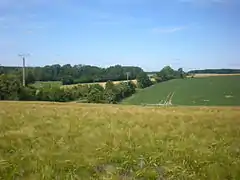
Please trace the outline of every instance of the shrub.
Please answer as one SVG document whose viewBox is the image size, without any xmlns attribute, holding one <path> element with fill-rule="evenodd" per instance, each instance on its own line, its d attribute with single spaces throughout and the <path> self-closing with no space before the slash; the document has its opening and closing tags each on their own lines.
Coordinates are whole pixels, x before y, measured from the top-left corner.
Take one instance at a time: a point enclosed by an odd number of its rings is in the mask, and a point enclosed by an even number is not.
<svg viewBox="0 0 240 180">
<path fill-rule="evenodd" d="M 4 75 L 0 75 L 0 100 L 17 100 L 19 99 L 19 95 L 21 87 L 21 83 L 19 79 L 14 75 L 8 75 L 2 74 Z"/>
</svg>

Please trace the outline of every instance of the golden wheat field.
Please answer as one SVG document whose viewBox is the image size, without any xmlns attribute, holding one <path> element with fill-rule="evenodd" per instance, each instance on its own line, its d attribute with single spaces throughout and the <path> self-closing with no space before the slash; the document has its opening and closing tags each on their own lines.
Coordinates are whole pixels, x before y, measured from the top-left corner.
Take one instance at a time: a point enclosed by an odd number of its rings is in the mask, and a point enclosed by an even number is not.
<svg viewBox="0 0 240 180">
<path fill-rule="evenodd" d="M 159 108 L 116 105 L 97 105 L 70 103 L 15 102 L 0 102 L 0 179 L 38 180 L 47 179 L 121 179 L 142 179 L 197 180 L 201 179 L 220 180 L 240 180 L 240 107 L 163 107 Z"/>
<path fill-rule="evenodd" d="M 91 85 L 98 84 L 102 86 L 102 87 L 106 87 L 105 86 L 107 82 L 98 82 L 94 83 L 83 83 L 80 85 Z M 75 84 L 73 85 L 65 85 L 62 87 L 69 88 L 79 85 L 80 84 Z M 118 84 L 124 82 L 129 82 L 127 80 L 125 81 L 113 81 L 114 84 Z M 131 81 L 135 84 L 137 84 L 137 80 L 133 80 Z"/>
<path fill-rule="evenodd" d="M 240 74 L 195 74 L 194 77 L 209 77 L 222 76 L 240 76 Z M 190 77 L 192 76 L 187 76 Z"/>
<path fill-rule="evenodd" d="M 106 87 L 105 86 L 107 82 L 98 82 L 94 83 L 83 83 L 80 85 L 91 85 L 98 84 L 102 86 L 102 87 Z M 75 84 L 73 85 L 64 85 L 61 87 L 70 88 L 81 84 Z M 111 81 L 115 84 L 118 84 L 124 82 L 129 82 L 126 80 L 124 81 Z M 136 80 L 131 80 L 136 86 L 137 84 L 137 80 L 135 79 Z M 154 78 L 150 78 L 151 81 L 154 82 L 156 81 Z"/>
</svg>

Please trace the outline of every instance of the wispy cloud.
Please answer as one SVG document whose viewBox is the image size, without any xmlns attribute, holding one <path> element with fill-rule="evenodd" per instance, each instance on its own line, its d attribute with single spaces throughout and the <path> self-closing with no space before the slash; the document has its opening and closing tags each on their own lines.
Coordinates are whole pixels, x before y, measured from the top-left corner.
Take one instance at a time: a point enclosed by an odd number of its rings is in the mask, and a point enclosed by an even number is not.
<svg viewBox="0 0 240 180">
<path fill-rule="evenodd" d="M 12 14 L 14 15 L 8 15 L 0 17 L 0 31 L 4 32 L 8 32 L 9 30 L 13 31 L 17 33 L 22 33 L 33 34 L 34 32 L 38 32 L 44 31 L 52 27 L 52 23 L 49 21 L 47 21 L 36 19 L 30 14 L 28 15 L 19 16 Z"/>
<path fill-rule="evenodd" d="M 229 3 L 233 1 L 234 0 L 178 0 L 179 2 L 186 3 L 201 4 L 206 4 L 204 5 L 209 4 L 218 4 Z"/>
<path fill-rule="evenodd" d="M 98 2 L 105 4 L 142 4 L 147 2 L 150 0 L 98 0 Z"/>
<path fill-rule="evenodd" d="M 196 3 L 223 3 L 228 1 L 225 0 L 178 0 L 181 2 Z"/>
<path fill-rule="evenodd" d="M 176 27 L 164 28 L 154 28 L 151 30 L 155 33 L 173 33 L 187 29 L 187 26 L 180 26 Z"/>
<path fill-rule="evenodd" d="M 23 9 L 35 7 L 40 6 L 50 5 L 54 6 L 63 5 L 69 2 L 66 0 L 50 0 L 52 1 L 46 0 L 14 0 L 0 0 L 0 9 Z"/>
</svg>

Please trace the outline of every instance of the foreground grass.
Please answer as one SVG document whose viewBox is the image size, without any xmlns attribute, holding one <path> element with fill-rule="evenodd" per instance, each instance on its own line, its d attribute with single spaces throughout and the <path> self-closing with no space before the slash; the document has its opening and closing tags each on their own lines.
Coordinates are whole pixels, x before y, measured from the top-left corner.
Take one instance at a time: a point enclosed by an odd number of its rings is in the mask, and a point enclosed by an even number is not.
<svg viewBox="0 0 240 180">
<path fill-rule="evenodd" d="M 197 105 L 216 106 L 220 106 L 224 105 L 233 106 L 233 105 L 238 106 L 240 105 L 240 76 L 218 76 L 214 77 L 196 78 L 177 79 L 157 84 L 138 93 L 129 98 L 124 100 L 123 103 L 128 104 L 133 104 L 137 105 L 142 103 L 153 104 L 158 104 L 161 100 L 165 100 L 169 93 L 175 93 L 172 99 L 172 103 L 175 105 Z"/>
<path fill-rule="evenodd" d="M 183 107 L 175 108 L 148 108 L 129 106 L 117 106 L 103 105 L 42 103 L 34 102 L 0 102 L 0 179 L 22 179 L 26 180 L 39 179 L 161 179 L 195 180 L 200 179 L 220 180 L 227 179 L 240 179 L 240 146 L 239 142 L 240 136 L 240 108 L 215 108 L 195 107 L 187 108 Z"/>
</svg>

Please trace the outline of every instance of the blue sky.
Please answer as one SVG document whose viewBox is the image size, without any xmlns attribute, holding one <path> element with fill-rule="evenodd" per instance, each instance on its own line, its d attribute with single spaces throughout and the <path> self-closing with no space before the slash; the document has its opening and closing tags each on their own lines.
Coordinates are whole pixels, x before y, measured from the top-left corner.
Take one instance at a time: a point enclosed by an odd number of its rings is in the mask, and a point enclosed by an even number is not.
<svg viewBox="0 0 240 180">
<path fill-rule="evenodd" d="M 147 71 L 154 70 L 159 70 L 166 65 L 170 65 L 174 68 L 182 67 L 186 70 L 192 69 L 211 68 L 240 68 L 240 2 L 237 0 L 50 0 L 0 0 L 0 64 L 13 66 L 21 65 L 21 60 L 17 55 L 20 53 L 30 53 L 30 57 L 27 58 L 27 65 L 34 66 L 42 66 L 48 64 L 87 64 L 105 67 L 116 64 L 140 66 Z"/>
</svg>

